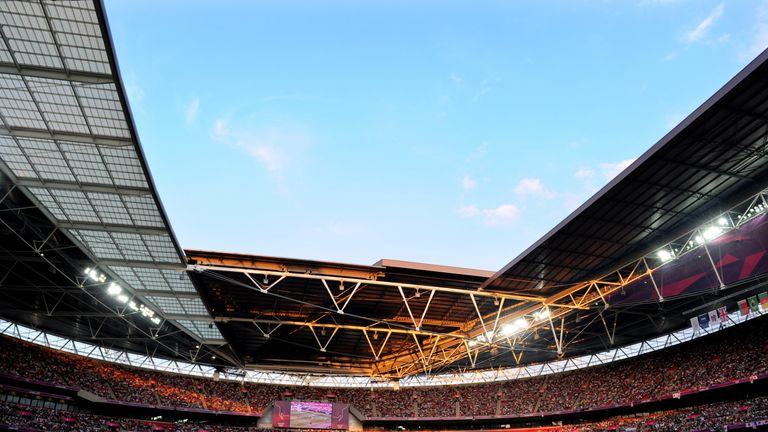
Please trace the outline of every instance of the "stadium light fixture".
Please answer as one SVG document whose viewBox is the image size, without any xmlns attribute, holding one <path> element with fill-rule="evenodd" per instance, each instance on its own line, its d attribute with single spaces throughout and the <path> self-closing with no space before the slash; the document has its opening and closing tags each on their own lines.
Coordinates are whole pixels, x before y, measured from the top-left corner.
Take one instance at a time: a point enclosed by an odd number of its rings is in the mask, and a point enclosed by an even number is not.
<svg viewBox="0 0 768 432">
<path fill-rule="evenodd" d="M 143 316 L 150 318 L 154 317 L 154 311 L 153 311 L 141 303 L 139 306 L 139 310 Z"/>
<path fill-rule="evenodd" d="M 90 267 L 85 269 L 84 274 L 90 279 L 95 282 L 102 283 L 106 282 L 106 276 L 103 274 L 98 272 L 95 268 L 90 268 Z"/>
<path fill-rule="evenodd" d="M 541 310 L 534 313 L 534 318 L 538 321 L 544 320 L 545 319 L 549 317 L 550 313 L 549 314 L 549 309 L 545 307 L 546 308 L 541 309 Z"/>
<path fill-rule="evenodd" d="M 702 231 L 702 235 L 705 241 L 713 240 L 714 239 L 720 236 L 723 232 L 723 231 L 722 227 L 718 226 L 709 226 Z"/>
<path fill-rule="evenodd" d="M 123 294 L 121 294 L 117 296 L 117 300 L 121 302 L 122 303 L 127 303 L 129 299 L 127 295 Z"/>
<path fill-rule="evenodd" d="M 521 330 L 526 329 L 529 327 L 529 323 L 526 319 L 521 317 L 514 321 L 514 325 Z"/>
<path fill-rule="evenodd" d="M 107 293 L 113 296 L 117 296 L 118 295 L 122 292 L 122 288 L 117 284 L 115 282 L 111 282 L 107 290 Z"/>
<path fill-rule="evenodd" d="M 506 337 L 508 337 L 518 333 L 528 328 L 530 324 L 528 320 L 522 317 L 517 319 L 511 323 L 508 323 L 503 326 L 501 330 L 501 334 Z"/>
<path fill-rule="evenodd" d="M 656 255 L 661 261 L 665 263 L 672 260 L 674 257 L 674 255 L 670 250 L 666 249 L 662 249 L 658 251 L 657 251 Z"/>
<path fill-rule="evenodd" d="M 162 320 L 158 317 L 152 317 L 151 320 L 151 322 L 157 325 L 159 325 L 161 321 Z"/>
</svg>

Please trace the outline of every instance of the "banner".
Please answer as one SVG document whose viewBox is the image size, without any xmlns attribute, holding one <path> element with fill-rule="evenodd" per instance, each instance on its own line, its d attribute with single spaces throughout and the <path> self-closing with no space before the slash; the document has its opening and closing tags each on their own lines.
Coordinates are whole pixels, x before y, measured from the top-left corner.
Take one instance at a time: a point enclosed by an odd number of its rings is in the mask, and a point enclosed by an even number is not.
<svg viewBox="0 0 768 432">
<path fill-rule="evenodd" d="M 757 296 L 752 296 L 747 299 L 749 306 L 750 311 L 755 313 L 758 312 L 759 306 L 759 301 Z"/>
<path fill-rule="evenodd" d="M 709 322 L 714 326 L 718 325 L 720 321 L 717 310 L 713 310 L 708 312 L 708 314 Z"/>
<path fill-rule="evenodd" d="M 709 318 L 708 314 L 705 313 L 698 316 L 698 320 L 700 328 L 708 328 L 709 326 Z"/>
<path fill-rule="evenodd" d="M 748 315 L 749 311 L 749 307 L 746 299 L 743 299 L 738 301 L 739 310 L 740 310 L 742 316 Z"/>
<path fill-rule="evenodd" d="M 332 418 L 331 429 L 342 429 L 346 430 L 349 429 L 349 404 L 335 403 L 333 405 Z"/>
<path fill-rule="evenodd" d="M 760 309 L 764 312 L 768 309 L 768 292 L 763 292 L 758 294 L 759 304 Z"/>
<path fill-rule="evenodd" d="M 718 312 L 720 319 L 721 323 L 727 323 L 728 321 L 728 314 L 727 309 L 724 305 L 723 307 L 718 308 Z"/>
<path fill-rule="evenodd" d="M 274 428 L 290 428 L 290 401 L 275 401 L 273 406 L 272 421 Z"/>
<path fill-rule="evenodd" d="M 698 322 L 698 317 L 694 317 L 690 319 L 691 323 L 691 327 L 695 334 L 696 333 L 700 331 L 699 320 Z"/>
</svg>

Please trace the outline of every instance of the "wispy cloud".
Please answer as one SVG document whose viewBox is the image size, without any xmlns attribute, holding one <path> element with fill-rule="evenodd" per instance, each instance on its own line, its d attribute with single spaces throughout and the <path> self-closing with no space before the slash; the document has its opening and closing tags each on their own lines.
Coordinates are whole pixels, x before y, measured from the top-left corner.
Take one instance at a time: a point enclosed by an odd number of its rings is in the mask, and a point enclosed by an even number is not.
<svg viewBox="0 0 768 432">
<path fill-rule="evenodd" d="M 479 89 L 475 92 L 473 99 L 475 101 L 479 100 L 479 99 L 485 95 L 490 93 L 491 92 L 493 88 L 491 84 L 488 80 L 483 80 L 481 84 Z"/>
<path fill-rule="evenodd" d="M 196 121 L 199 109 L 200 102 L 198 98 L 194 98 L 187 106 L 185 112 L 185 121 L 187 125 L 192 125 Z"/>
<path fill-rule="evenodd" d="M 503 204 L 495 208 L 482 210 L 483 219 L 485 224 L 492 227 L 495 226 L 506 225 L 514 222 L 519 218 L 520 212 L 519 208 L 513 204 Z"/>
<path fill-rule="evenodd" d="M 254 129 L 246 128 L 231 128 L 228 120 L 222 118 L 215 120 L 212 131 L 213 138 L 230 146 L 244 152 L 260 164 L 273 178 L 277 182 L 279 189 L 282 193 L 288 193 L 286 182 L 286 176 L 289 170 L 296 165 L 312 142 L 311 136 L 306 132 L 300 129 L 289 129 L 272 126 Z"/>
<path fill-rule="evenodd" d="M 693 43 L 702 39 L 713 25 L 723 14 L 725 7 L 724 3 L 721 3 L 692 30 L 685 34 L 685 41 L 689 43 Z"/>
<path fill-rule="evenodd" d="M 587 167 L 582 167 L 577 170 L 574 174 L 574 176 L 578 179 L 589 179 L 593 178 L 595 174 L 595 170 L 593 168 Z"/>
<path fill-rule="evenodd" d="M 517 221 L 520 215 L 520 210 L 515 204 L 503 204 L 493 208 L 481 208 L 474 204 L 461 206 L 457 211 L 460 216 L 466 218 L 481 218 L 485 226 L 492 227 L 496 227 L 509 225 Z"/>
<path fill-rule="evenodd" d="M 478 182 L 474 179 L 468 174 L 463 177 L 462 182 L 462 186 L 465 191 L 468 191 L 474 189 L 478 186 Z"/>
<path fill-rule="evenodd" d="M 456 84 L 462 84 L 463 80 L 462 77 L 455 73 L 451 73 L 449 77 L 451 81 L 452 81 Z"/>
<path fill-rule="evenodd" d="M 541 180 L 537 178 L 524 178 L 514 187 L 514 192 L 518 195 L 524 197 L 529 197 L 545 199 L 551 199 L 555 197 L 555 193 L 546 188 Z"/>
<path fill-rule="evenodd" d="M 624 160 L 614 163 L 601 163 L 600 166 L 601 171 L 605 179 L 609 181 L 618 175 L 632 164 L 635 160 L 634 158 Z"/>
<path fill-rule="evenodd" d="M 480 208 L 474 204 L 469 204 L 471 205 L 466 205 L 459 208 L 456 212 L 462 217 L 467 218 L 471 218 L 476 216 L 480 214 L 481 212 Z"/>
</svg>

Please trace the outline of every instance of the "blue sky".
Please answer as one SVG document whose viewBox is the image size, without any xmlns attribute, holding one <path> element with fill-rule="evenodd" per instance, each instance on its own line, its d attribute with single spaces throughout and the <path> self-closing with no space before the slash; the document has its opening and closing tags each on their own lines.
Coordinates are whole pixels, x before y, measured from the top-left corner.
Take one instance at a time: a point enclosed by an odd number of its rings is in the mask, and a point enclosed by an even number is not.
<svg viewBox="0 0 768 432">
<path fill-rule="evenodd" d="M 182 247 L 367 264 L 386 258 L 498 270 L 554 226 L 647 149 L 768 46 L 768 2 L 764 0 L 713 1 L 707 0 L 435 1 L 191 1 L 107 0 L 107 11 L 121 69 L 142 143 L 170 221 Z"/>
</svg>

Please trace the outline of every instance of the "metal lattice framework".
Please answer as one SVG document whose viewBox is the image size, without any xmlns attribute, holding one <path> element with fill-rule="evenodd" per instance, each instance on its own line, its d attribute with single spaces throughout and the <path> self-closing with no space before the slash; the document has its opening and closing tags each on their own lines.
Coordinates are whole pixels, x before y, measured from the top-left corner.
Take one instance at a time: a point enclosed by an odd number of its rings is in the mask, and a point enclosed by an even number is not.
<svg viewBox="0 0 768 432">
<path fill-rule="evenodd" d="M 396 384 L 401 388 L 452 385 L 478 384 L 537 377 L 607 364 L 658 351 L 708 335 L 765 315 L 763 311 L 749 312 L 746 316 L 737 311 L 728 315 L 728 320 L 717 327 L 701 328 L 697 331 L 689 327 L 669 334 L 633 344 L 593 354 L 538 364 L 488 370 L 475 370 L 457 373 L 409 376 L 396 381 L 381 381 L 368 377 L 337 375 L 321 375 L 244 370 L 220 373 L 219 378 L 224 380 L 265 384 L 327 387 L 336 388 L 394 388 Z M 211 378 L 218 372 L 216 368 L 198 364 L 146 356 L 124 351 L 108 349 L 99 346 L 67 339 L 0 319 L 0 334 L 38 344 L 46 347 L 108 362 L 162 372 Z"/>
<path fill-rule="evenodd" d="M 250 265 L 241 259 L 191 254 L 196 263 L 189 266 L 189 271 L 250 290 L 254 296 L 272 297 L 318 310 L 333 319 L 319 319 L 309 313 L 303 318 L 296 314 L 276 312 L 268 317 L 240 317 L 225 313 L 215 314 L 213 320 L 220 324 L 237 323 L 252 324 L 263 339 L 268 339 L 282 328 L 291 328 L 293 332 L 303 330 L 311 335 L 319 352 L 326 352 L 334 339 L 344 333 L 353 333 L 363 338 L 369 351 L 370 374 L 401 379 L 409 375 L 429 375 L 464 358 L 474 370 L 479 354 L 501 350 L 510 351 L 517 364 L 531 347 L 526 344 L 538 333 L 547 332 L 557 354 L 561 357 L 580 335 L 566 332 L 566 318 L 577 312 L 601 324 L 610 343 L 614 343 L 616 320 L 610 321 L 611 296 L 641 279 L 650 281 L 657 303 L 665 302 L 655 272 L 690 254 L 704 255 L 719 283 L 714 290 L 716 294 L 726 287 L 710 251 L 709 242 L 748 223 L 768 210 L 765 190 L 702 225 L 659 247 L 657 251 L 632 261 L 602 277 L 566 287 L 546 298 L 487 290 L 466 289 L 380 280 L 384 274 L 369 272 L 346 276 L 333 275 L 331 270 L 315 272 L 298 269 L 270 269 L 265 265 Z M 358 297 L 363 288 L 367 290 L 377 289 L 396 293 L 401 306 L 399 315 L 391 317 L 352 315 L 359 323 L 352 324 L 345 320 L 351 308 L 359 306 L 357 310 L 370 310 L 370 300 Z M 447 296 L 455 303 L 471 305 L 472 314 L 462 322 L 447 322 L 432 310 L 434 299 Z M 321 292 L 314 302 L 280 290 L 283 284 L 298 281 L 305 284 L 307 289 Z M 396 335 L 405 343 L 384 355 Z M 459 326 L 453 331 L 440 330 L 451 324 Z M 418 307 L 413 304 L 418 299 L 422 300 Z M 232 278 L 233 273 L 244 277 Z M 515 328 L 514 323 L 525 323 Z"/>
</svg>

